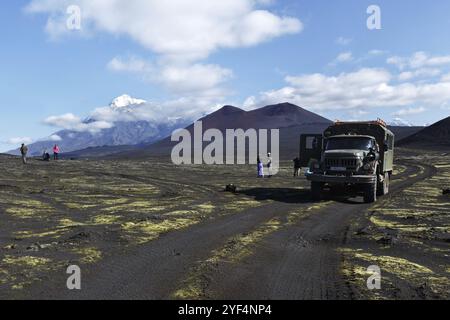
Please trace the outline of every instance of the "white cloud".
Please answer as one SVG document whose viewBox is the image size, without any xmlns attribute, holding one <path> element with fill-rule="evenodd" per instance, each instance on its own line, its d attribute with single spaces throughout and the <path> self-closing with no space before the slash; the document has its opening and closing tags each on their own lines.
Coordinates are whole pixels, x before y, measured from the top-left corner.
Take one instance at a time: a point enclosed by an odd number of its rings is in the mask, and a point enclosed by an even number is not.
<svg viewBox="0 0 450 320">
<path fill-rule="evenodd" d="M 109 62 L 107 66 L 109 70 L 117 72 L 123 72 L 138 73 L 143 74 L 150 73 L 154 70 L 154 66 L 148 62 L 135 56 L 131 56 L 130 58 L 124 59 L 117 57 L 114 58 Z"/>
<path fill-rule="evenodd" d="M 99 132 L 104 129 L 107 129 L 113 127 L 113 124 L 104 120 L 98 121 L 84 122 L 78 117 L 71 113 L 58 116 L 51 116 L 44 120 L 45 124 L 56 127 L 78 132 L 86 132 L 95 133 Z"/>
<path fill-rule="evenodd" d="M 410 57 L 406 57 L 394 56 L 387 59 L 387 63 L 397 66 L 400 70 L 404 70 L 406 68 L 412 69 L 416 69 L 430 67 L 437 67 L 446 65 L 450 65 L 450 55 L 442 56 L 431 56 L 424 52 L 420 51 L 415 53 Z"/>
<path fill-rule="evenodd" d="M 57 116 L 51 116 L 44 120 L 44 124 L 59 128 L 79 132 L 88 132 L 94 134 L 98 133 L 102 130 L 114 127 L 116 122 L 124 122 L 147 121 L 156 125 L 171 124 L 178 120 L 183 119 L 184 122 L 194 121 L 212 112 L 217 110 L 226 103 L 222 100 L 218 100 L 219 97 L 203 95 L 192 97 L 184 97 L 157 103 L 150 103 L 143 100 L 132 98 L 124 95 L 113 101 L 121 100 L 125 97 L 129 98 L 130 104 L 117 107 L 116 103 L 94 109 L 84 121 L 79 117 L 71 113 Z M 43 140 L 60 141 L 61 138 L 57 134 Z M 69 132 L 68 137 L 74 137 Z"/>
<path fill-rule="evenodd" d="M 441 74 L 441 70 L 434 68 L 422 68 L 417 70 L 409 71 L 405 71 L 401 73 L 400 73 L 398 77 L 400 81 L 405 81 L 410 80 L 416 78 L 430 78 L 435 77 Z"/>
<path fill-rule="evenodd" d="M 11 138 L 3 142 L 7 143 L 5 144 L 14 145 L 21 145 L 22 143 L 27 144 L 29 144 L 33 142 L 33 139 L 29 137 L 13 137 L 15 138 Z"/>
<path fill-rule="evenodd" d="M 441 81 L 446 82 L 450 82 L 450 73 L 449 73 L 447 74 L 446 74 L 441 77 Z"/>
<path fill-rule="evenodd" d="M 259 7 L 266 5 L 268 1 L 242 0 L 212 1 L 208 0 L 168 0 L 164 1 L 156 0 L 129 0 L 125 1 L 117 0 L 108 1 L 100 0 L 32 0 L 26 8 L 27 12 L 49 14 L 46 31 L 55 37 L 70 31 L 65 29 L 67 15 L 66 8 L 70 5 L 77 5 L 81 7 L 83 30 L 107 32 L 116 35 L 127 35 L 146 48 L 167 58 L 186 61 L 193 61 L 206 58 L 213 52 L 221 48 L 232 48 L 252 46 L 286 34 L 299 33 L 303 27 L 302 22 L 295 18 L 276 15 Z"/>
<path fill-rule="evenodd" d="M 402 109 L 398 111 L 393 113 L 392 115 L 401 117 L 402 116 L 407 116 L 419 114 L 424 112 L 428 110 L 423 107 L 419 107 L 417 108 L 410 108 Z"/>
<path fill-rule="evenodd" d="M 287 86 L 280 89 L 263 92 L 257 97 L 249 97 L 243 105 L 247 108 L 252 108 L 268 104 L 288 101 L 317 111 L 324 110 L 337 110 L 341 109 L 354 110 L 362 108 L 393 107 L 405 107 L 420 104 L 432 106 L 439 106 L 446 105 L 450 99 L 450 82 L 438 82 L 417 84 L 409 83 L 403 83 L 396 85 L 391 83 L 394 78 L 387 70 L 366 68 L 352 73 L 342 73 L 337 76 L 329 76 L 322 74 L 312 74 L 286 77 Z"/>
<path fill-rule="evenodd" d="M 376 56 L 383 55 L 387 53 L 388 52 L 384 50 L 374 49 L 369 51 L 369 55 Z"/>
<path fill-rule="evenodd" d="M 396 126 L 405 127 L 413 126 L 415 125 L 401 118 L 397 117 L 396 117 L 392 119 L 393 120 L 387 123 L 392 126 Z"/>
<path fill-rule="evenodd" d="M 240 48 L 254 46 L 284 35 L 295 34 L 302 31 L 303 25 L 299 19 L 275 14 L 263 8 L 272 4 L 273 0 L 233 0 L 221 1 L 199 0 L 126 0 L 58 0 L 31 0 L 26 9 L 27 13 L 44 14 L 48 15 L 46 31 L 53 39 L 70 33 L 65 27 L 67 18 L 66 9 L 69 5 L 77 5 L 81 8 L 82 20 L 82 29 L 79 33 L 92 35 L 101 32 L 119 36 L 126 36 L 156 54 L 156 58 L 151 62 L 134 56 L 113 58 L 108 64 L 108 69 L 115 72 L 128 72 L 138 75 L 145 81 L 162 86 L 173 95 L 173 100 L 159 105 L 170 105 L 178 101 L 190 101 L 192 108 L 198 107 L 197 113 L 207 109 L 205 104 L 214 105 L 224 100 L 230 93 L 225 84 L 233 75 L 233 71 L 215 64 L 203 62 L 205 59 L 218 50 L 226 48 Z M 49 119 L 53 122 L 64 124 L 64 128 L 74 128 L 78 130 L 97 130 L 96 126 L 83 124 L 79 119 L 70 119 L 66 115 L 59 119 Z M 139 117 L 147 118 L 155 110 L 155 106 L 138 111 Z M 109 115 L 111 110 L 104 109 L 93 112 L 108 118 L 117 118 L 117 115 Z"/>
<path fill-rule="evenodd" d="M 170 64 L 164 63 L 154 64 L 139 58 L 133 57 L 124 59 L 117 56 L 109 62 L 108 69 L 117 72 L 127 72 L 136 74 L 140 76 L 145 80 L 154 84 L 161 85 L 171 93 L 176 95 L 205 96 L 225 97 L 228 92 L 223 86 L 233 75 L 232 70 L 224 68 L 218 65 L 197 63 L 191 64 Z"/>
<path fill-rule="evenodd" d="M 196 92 L 214 89 L 225 81 L 231 78 L 233 74 L 231 70 L 223 68 L 217 65 L 209 64 L 196 64 L 188 66 L 168 66 L 162 69 L 160 80 L 164 85 L 173 91 L 178 92 Z"/>
<path fill-rule="evenodd" d="M 352 39 L 351 38 L 347 38 L 340 36 L 342 37 L 340 37 L 336 39 L 336 43 L 343 46 L 349 45 L 352 41 Z"/>
<path fill-rule="evenodd" d="M 50 136 L 49 136 L 48 140 L 50 141 L 59 142 L 57 141 L 62 141 L 62 139 L 59 135 L 55 134 L 54 134 Z"/>
<path fill-rule="evenodd" d="M 353 56 L 351 52 L 347 52 L 339 54 L 337 58 L 336 59 L 337 62 L 347 62 L 353 60 Z"/>
<path fill-rule="evenodd" d="M 350 62 L 354 60 L 354 58 L 352 52 L 342 52 L 344 53 L 340 53 L 330 64 L 331 65 L 336 65 L 342 63 Z"/>
</svg>

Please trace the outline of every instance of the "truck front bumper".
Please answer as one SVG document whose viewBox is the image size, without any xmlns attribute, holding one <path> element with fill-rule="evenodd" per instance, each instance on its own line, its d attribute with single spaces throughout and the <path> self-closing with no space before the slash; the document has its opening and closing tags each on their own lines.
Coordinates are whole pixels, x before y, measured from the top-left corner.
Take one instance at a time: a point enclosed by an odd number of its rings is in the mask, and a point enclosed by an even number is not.
<svg viewBox="0 0 450 320">
<path fill-rule="evenodd" d="M 308 171 L 305 173 L 307 180 L 314 182 L 318 182 L 334 184 L 372 184 L 377 181 L 377 177 L 374 175 L 354 175 L 350 176 L 332 175 L 318 174 Z"/>
</svg>

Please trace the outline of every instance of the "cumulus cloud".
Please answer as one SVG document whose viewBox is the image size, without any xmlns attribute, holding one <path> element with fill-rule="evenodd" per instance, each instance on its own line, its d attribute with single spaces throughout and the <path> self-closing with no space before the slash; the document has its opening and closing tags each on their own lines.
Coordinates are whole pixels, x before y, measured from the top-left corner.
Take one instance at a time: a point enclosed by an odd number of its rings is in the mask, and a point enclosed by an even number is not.
<svg viewBox="0 0 450 320">
<path fill-rule="evenodd" d="M 400 81 L 405 81 L 410 80 L 416 78 L 427 78 L 439 76 L 441 74 L 441 70 L 440 69 L 432 68 L 423 68 L 419 69 L 410 71 L 407 71 L 400 73 L 398 77 Z"/>
<path fill-rule="evenodd" d="M 154 84 L 161 85 L 171 93 L 179 96 L 192 97 L 200 94 L 208 97 L 215 96 L 220 100 L 230 92 L 222 85 L 232 77 L 232 71 L 218 65 L 202 62 L 217 50 L 225 48 L 239 48 L 255 46 L 281 36 L 302 32 L 303 24 L 299 19 L 293 17 L 278 15 L 265 9 L 273 0 L 229 0 L 225 1 L 193 0 L 189 1 L 181 0 L 113 0 L 109 1 L 97 0 L 31 0 L 24 10 L 29 13 L 48 15 L 46 30 L 49 35 L 55 39 L 71 32 L 67 27 L 67 7 L 75 5 L 80 7 L 82 18 L 82 30 L 78 33 L 93 35 L 99 32 L 107 33 L 116 36 L 127 36 L 157 55 L 155 61 L 150 62 L 133 56 L 127 58 L 115 57 L 108 64 L 108 69 L 117 72 L 131 72 Z"/>
<path fill-rule="evenodd" d="M 232 48 L 252 46 L 286 34 L 299 33 L 303 27 L 302 22 L 296 18 L 277 15 L 261 8 L 268 2 L 253 0 L 231 0 L 223 1 L 193 0 L 189 1 L 181 0 L 162 1 L 158 0 L 129 0 L 125 1 L 117 0 L 108 1 L 98 0 L 32 0 L 26 8 L 27 12 L 49 14 L 46 31 L 55 36 L 59 36 L 64 33 L 67 17 L 66 10 L 69 5 L 77 5 L 81 8 L 83 27 L 94 32 L 98 31 L 110 33 L 116 35 L 127 35 L 146 48 L 171 59 L 180 60 L 197 60 L 206 58 L 213 52 L 221 48 Z"/>
<path fill-rule="evenodd" d="M 50 126 L 54 126 L 55 127 L 78 132 L 86 132 L 95 133 L 99 132 L 104 129 L 107 129 L 113 127 L 113 124 L 109 122 L 101 120 L 99 121 L 88 121 L 90 122 L 83 121 L 77 116 L 71 113 L 58 116 L 51 116 L 44 120 L 44 123 Z"/>
<path fill-rule="evenodd" d="M 407 116 L 419 114 L 424 112 L 428 109 L 426 109 L 423 107 L 420 107 L 416 108 L 410 108 L 402 109 L 398 111 L 393 113 L 394 116 Z"/>
<path fill-rule="evenodd" d="M 450 100 L 450 82 L 437 82 L 416 84 L 410 83 L 392 84 L 394 77 L 389 71 L 384 69 L 364 68 L 352 73 L 342 73 L 337 76 L 328 76 L 321 73 L 296 76 L 289 76 L 284 79 L 288 85 L 280 89 L 263 92 L 256 97 L 249 97 L 243 105 L 247 108 L 253 108 L 272 103 L 287 101 L 303 106 L 308 107 L 312 110 L 338 110 L 342 109 L 353 110 L 361 108 L 392 107 L 403 107 L 421 104 L 436 106 L 447 105 Z"/>
<path fill-rule="evenodd" d="M 157 103 L 145 103 L 133 106 L 123 109 L 112 108 L 108 106 L 96 108 L 91 113 L 89 119 L 96 122 L 103 122 L 113 124 L 119 122 L 148 121 L 161 124 L 167 123 L 179 119 L 183 119 L 187 121 L 193 121 L 218 109 L 224 103 L 218 102 L 216 97 L 199 96 L 197 97 L 184 97 Z"/>
<path fill-rule="evenodd" d="M 163 86 L 172 93 L 179 94 L 197 94 L 205 95 L 218 94 L 222 95 L 225 91 L 221 86 L 234 75 L 232 71 L 215 64 L 204 64 L 200 63 L 190 64 L 153 64 L 143 59 L 135 57 L 126 58 L 116 57 L 108 63 L 108 69 L 115 72 L 123 72 L 134 73 L 140 75 L 146 80 Z"/>
<path fill-rule="evenodd" d="M 353 60 L 353 56 L 351 52 L 345 52 L 340 54 L 339 54 L 337 58 L 336 59 L 337 62 L 347 62 Z"/>
<path fill-rule="evenodd" d="M 7 144 L 12 145 L 19 145 L 23 143 L 25 144 L 29 144 L 33 142 L 33 139 L 29 137 L 14 137 L 9 139 L 8 139 L 5 141 L 3 141 Z"/>
<path fill-rule="evenodd" d="M 407 68 L 411 69 L 415 69 L 444 66 L 445 65 L 450 65 L 450 55 L 438 56 L 432 56 L 424 52 L 420 51 L 415 53 L 409 57 L 394 56 L 387 58 L 387 63 L 397 66 L 401 71 Z"/>
<path fill-rule="evenodd" d="M 354 60 L 354 58 L 352 52 L 342 52 L 344 53 L 340 53 L 330 64 L 331 65 L 336 65 L 342 63 L 350 62 Z"/>
<path fill-rule="evenodd" d="M 161 72 L 160 81 L 171 90 L 177 92 L 189 92 L 208 91 L 217 87 L 232 77 L 233 73 L 232 71 L 213 64 L 193 64 L 195 65 L 183 66 L 168 66 L 163 68 Z"/>
<path fill-rule="evenodd" d="M 119 57 L 115 57 L 109 62 L 107 66 L 109 70 L 117 72 L 124 72 L 144 74 L 151 74 L 154 70 L 154 66 L 149 62 L 135 56 L 131 56 L 125 59 Z"/>
<path fill-rule="evenodd" d="M 69 5 L 80 6 L 82 18 L 82 29 L 79 33 L 95 36 L 97 32 L 107 33 L 116 36 L 126 36 L 157 55 L 150 61 L 134 56 L 112 58 L 106 66 L 110 71 L 133 73 L 143 80 L 164 87 L 172 96 L 172 100 L 159 105 L 171 105 L 180 101 L 189 101 L 199 113 L 206 109 L 205 104 L 216 105 L 232 93 L 225 84 L 233 77 L 233 71 L 215 64 L 206 63 L 205 59 L 218 50 L 226 48 L 241 48 L 255 46 L 281 36 L 302 32 L 303 24 L 299 19 L 270 12 L 266 7 L 271 5 L 272 0 L 229 0 L 225 1 L 193 0 L 189 1 L 181 0 L 113 0 L 109 1 L 99 0 L 31 0 L 25 9 L 27 13 L 48 15 L 46 32 L 55 39 L 71 32 L 66 26 L 68 16 L 66 10 Z M 66 127 L 78 130 L 97 130 L 97 126 L 84 124 L 78 119 L 72 119 L 66 115 L 50 122 L 60 122 Z M 151 106 L 136 113 L 142 118 L 146 118 L 160 107 Z M 95 115 L 107 118 L 117 118 L 117 115 L 110 115 L 110 110 L 104 108 L 94 111 Z"/>
<path fill-rule="evenodd" d="M 135 99 L 125 95 L 116 99 L 108 106 L 96 108 L 83 120 L 79 117 L 71 113 L 57 116 L 51 116 L 44 120 L 44 124 L 62 129 L 78 132 L 88 132 L 92 134 L 96 134 L 105 129 L 113 128 L 117 122 L 126 122 L 147 121 L 157 125 L 172 124 L 181 120 L 183 123 L 188 122 L 192 122 L 208 114 L 217 110 L 225 104 L 225 101 L 219 99 L 215 96 L 200 95 L 198 96 L 188 96 L 160 102 L 149 102 L 139 99 Z M 62 137 L 54 135 L 42 140 L 47 141 L 60 141 Z M 117 99 L 125 104 L 117 106 Z M 68 133 L 69 137 L 73 138 L 73 133 Z"/>
<path fill-rule="evenodd" d="M 441 77 L 441 81 L 446 82 L 450 82 L 450 73 L 449 73 L 447 74 L 446 74 Z"/>
<path fill-rule="evenodd" d="M 55 134 L 52 135 L 48 137 L 48 140 L 50 141 L 59 142 L 57 141 L 62 141 L 62 139 L 59 135 Z"/>
</svg>

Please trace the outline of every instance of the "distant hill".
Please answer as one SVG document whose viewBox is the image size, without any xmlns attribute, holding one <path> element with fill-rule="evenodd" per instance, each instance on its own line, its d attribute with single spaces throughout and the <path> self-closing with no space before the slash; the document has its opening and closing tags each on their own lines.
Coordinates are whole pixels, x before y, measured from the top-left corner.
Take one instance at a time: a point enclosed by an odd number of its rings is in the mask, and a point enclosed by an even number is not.
<svg viewBox="0 0 450 320">
<path fill-rule="evenodd" d="M 389 129 L 395 134 L 395 138 L 396 144 L 403 139 L 416 133 L 425 128 L 426 127 L 420 126 L 388 126 Z"/>
<path fill-rule="evenodd" d="M 450 148 L 450 117 L 448 117 L 430 126 L 423 129 L 416 133 L 405 138 L 398 142 L 398 146 L 404 147 L 419 148 L 443 148 L 447 149 Z"/>
<path fill-rule="evenodd" d="M 225 134 L 226 129 L 242 129 L 246 130 L 252 128 L 257 130 L 264 129 L 280 129 L 280 153 L 283 158 L 290 159 L 298 155 L 299 141 L 300 135 L 304 133 L 320 133 L 333 122 L 330 120 L 292 104 L 288 103 L 280 103 L 282 104 L 271 105 L 258 109 L 250 111 L 246 111 L 233 106 L 225 106 L 219 110 L 200 119 L 202 123 L 204 131 L 213 128 L 218 129 Z M 137 158 L 144 158 L 154 156 L 169 156 L 176 143 L 171 141 L 170 136 L 162 140 L 153 144 L 145 144 L 140 146 L 134 150 L 128 150 L 127 152 L 115 154 L 114 157 Z M 191 124 L 186 128 L 192 135 L 195 126 Z"/>
<path fill-rule="evenodd" d="M 114 155 L 114 154 L 125 153 L 138 150 L 138 149 L 144 147 L 141 145 L 122 145 L 118 146 L 111 146 L 91 147 L 83 149 L 70 152 L 64 153 L 60 156 L 63 159 L 79 159 L 98 158 L 102 158 Z"/>
<path fill-rule="evenodd" d="M 298 155 L 300 135 L 308 133 L 315 134 L 320 134 L 333 122 L 321 116 L 290 103 L 279 103 L 281 104 L 270 105 L 256 110 L 246 111 L 236 107 L 228 105 L 202 118 L 203 131 L 213 128 L 219 129 L 224 134 L 227 129 L 280 129 L 280 155 L 282 159 L 292 159 Z M 89 147 L 63 154 L 64 158 L 107 158 L 144 159 L 150 157 L 169 157 L 176 143 L 171 141 L 171 131 L 161 130 L 167 134 L 156 142 L 151 140 L 146 142 L 139 138 L 140 143 L 131 145 L 124 143 L 120 145 L 89 146 Z M 390 130 L 395 134 L 397 142 L 417 133 L 425 127 L 399 126 L 389 126 Z M 193 134 L 193 123 L 185 128 Z M 176 129 L 184 126 L 178 126 L 171 129 Z"/>
<path fill-rule="evenodd" d="M 280 129 L 280 151 L 282 159 L 292 159 L 298 155 L 300 135 L 308 133 L 315 134 L 321 134 L 332 122 L 332 121 L 295 105 L 288 103 L 280 103 L 282 104 L 271 105 L 258 109 L 250 111 L 246 111 L 233 106 L 225 106 L 219 110 L 200 119 L 202 122 L 204 131 L 211 128 L 217 128 L 223 132 L 227 129 L 235 129 L 240 128 L 245 130 L 250 128 L 261 129 Z M 138 145 L 93 147 L 69 153 L 64 156 L 69 157 L 78 158 L 89 157 L 123 158 L 136 159 L 143 159 L 149 157 L 166 157 L 170 156 L 173 146 L 177 143 L 172 142 L 169 136 L 155 143 L 143 143 Z M 391 126 L 389 128 L 396 136 L 396 142 L 423 129 L 423 127 Z M 193 123 L 185 129 L 193 133 Z"/>
</svg>

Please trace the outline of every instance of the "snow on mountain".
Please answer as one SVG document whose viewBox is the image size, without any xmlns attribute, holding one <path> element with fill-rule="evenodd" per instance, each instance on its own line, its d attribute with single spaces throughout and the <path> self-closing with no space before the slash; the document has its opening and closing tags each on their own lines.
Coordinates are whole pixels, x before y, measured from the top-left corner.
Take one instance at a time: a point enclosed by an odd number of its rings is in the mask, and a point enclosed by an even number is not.
<svg viewBox="0 0 450 320">
<path fill-rule="evenodd" d="M 110 127 L 94 132 L 70 130 L 61 130 L 52 134 L 50 137 L 42 139 L 34 143 L 29 145 L 29 151 L 31 156 L 42 155 L 43 150 L 50 150 L 55 143 L 59 145 L 63 153 L 79 150 L 91 147 L 129 145 L 135 145 L 155 142 L 171 134 L 174 130 L 185 127 L 191 123 L 192 119 L 188 119 L 164 116 L 157 107 L 149 104 L 144 100 L 134 98 L 128 95 L 123 95 L 113 100 L 109 106 L 96 109 L 83 123 L 87 124 L 99 121 L 112 124 Z M 17 154 L 17 149 L 9 153 Z"/>
<path fill-rule="evenodd" d="M 415 125 L 407 121 L 400 118 L 395 118 L 390 122 L 387 124 L 391 126 L 408 127 L 412 127 Z"/>
<path fill-rule="evenodd" d="M 140 99 L 136 99 L 126 94 L 123 95 L 116 98 L 110 103 L 110 107 L 115 110 L 125 108 L 129 106 L 135 105 L 139 105 L 147 103 L 147 101 Z"/>
</svg>

